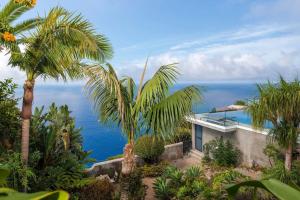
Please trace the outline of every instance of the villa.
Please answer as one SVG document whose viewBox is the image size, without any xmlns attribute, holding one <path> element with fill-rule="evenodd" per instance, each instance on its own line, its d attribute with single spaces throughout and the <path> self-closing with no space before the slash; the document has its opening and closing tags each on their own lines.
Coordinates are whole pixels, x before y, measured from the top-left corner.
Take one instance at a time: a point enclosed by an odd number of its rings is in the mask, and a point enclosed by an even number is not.
<svg viewBox="0 0 300 200">
<path fill-rule="evenodd" d="M 251 127 L 251 121 L 250 117 L 241 110 L 232 111 L 232 109 L 226 110 L 225 108 L 223 112 L 208 113 L 196 114 L 187 118 L 188 121 L 192 123 L 192 148 L 191 155 L 198 157 L 202 157 L 203 153 L 203 145 L 212 140 L 218 137 L 222 137 L 227 140 L 230 140 L 241 152 L 241 161 L 243 165 L 250 166 L 257 164 L 263 166 L 268 165 L 268 158 L 264 155 L 263 150 L 267 144 L 267 136 L 268 134 L 267 129 L 263 130 L 258 130 Z M 270 123 L 265 126 L 269 127 Z"/>
</svg>

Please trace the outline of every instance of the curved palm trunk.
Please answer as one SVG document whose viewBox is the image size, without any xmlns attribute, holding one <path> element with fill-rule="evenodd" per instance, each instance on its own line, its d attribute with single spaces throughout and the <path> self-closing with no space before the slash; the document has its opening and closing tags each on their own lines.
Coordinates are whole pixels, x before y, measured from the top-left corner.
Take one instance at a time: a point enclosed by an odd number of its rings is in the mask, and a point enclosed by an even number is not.
<svg viewBox="0 0 300 200">
<path fill-rule="evenodd" d="M 292 153 L 293 147 L 292 149 L 292 144 L 289 144 L 288 148 L 286 149 L 285 156 L 285 167 L 287 171 L 291 171 L 292 165 Z"/>
<path fill-rule="evenodd" d="M 28 161 L 29 153 L 29 135 L 30 121 L 32 114 L 33 93 L 34 85 L 34 80 L 26 80 L 24 84 L 24 91 L 23 100 L 21 118 L 22 116 L 22 142 L 21 147 L 22 159 L 25 165 L 27 165 Z"/>
</svg>

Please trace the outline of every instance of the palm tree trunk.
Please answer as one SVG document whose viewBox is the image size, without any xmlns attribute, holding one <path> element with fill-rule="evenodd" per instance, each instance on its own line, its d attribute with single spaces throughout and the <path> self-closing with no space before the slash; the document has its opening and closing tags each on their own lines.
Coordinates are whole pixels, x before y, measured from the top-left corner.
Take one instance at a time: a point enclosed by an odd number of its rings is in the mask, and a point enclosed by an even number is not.
<svg viewBox="0 0 300 200">
<path fill-rule="evenodd" d="M 125 181 L 122 181 L 121 188 L 121 195 L 120 199 L 123 200 L 128 200 L 129 198 L 129 194 L 128 187 L 129 189 L 129 184 L 126 180 L 126 177 L 128 177 L 134 169 L 135 167 L 135 161 L 134 148 L 134 144 L 133 140 L 129 140 L 131 141 L 124 147 L 124 158 L 122 162 L 122 168 L 121 173 L 122 171 L 122 176 Z"/>
<path fill-rule="evenodd" d="M 29 153 L 29 135 L 30 121 L 32 114 L 33 93 L 34 85 L 34 80 L 26 80 L 24 84 L 24 91 L 23 100 L 21 118 L 22 116 L 22 142 L 21 147 L 22 159 L 24 164 L 27 165 L 28 161 Z"/>
<path fill-rule="evenodd" d="M 291 171 L 292 165 L 292 153 L 293 147 L 292 149 L 292 144 L 289 144 L 288 148 L 286 149 L 285 156 L 285 167 L 287 171 Z"/>
</svg>

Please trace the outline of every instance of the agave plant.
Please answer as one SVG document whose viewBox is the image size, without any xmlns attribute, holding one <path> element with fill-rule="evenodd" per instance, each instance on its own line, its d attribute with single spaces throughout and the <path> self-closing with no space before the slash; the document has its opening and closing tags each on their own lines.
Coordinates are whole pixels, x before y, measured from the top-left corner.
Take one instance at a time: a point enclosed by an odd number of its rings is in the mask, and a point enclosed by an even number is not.
<svg viewBox="0 0 300 200">
<path fill-rule="evenodd" d="M 166 178 L 160 177 L 156 179 L 154 183 L 153 188 L 155 190 L 155 194 L 156 198 L 160 199 L 161 200 L 170 200 L 171 198 L 172 193 L 171 189 L 168 184 L 168 180 Z"/>
</svg>

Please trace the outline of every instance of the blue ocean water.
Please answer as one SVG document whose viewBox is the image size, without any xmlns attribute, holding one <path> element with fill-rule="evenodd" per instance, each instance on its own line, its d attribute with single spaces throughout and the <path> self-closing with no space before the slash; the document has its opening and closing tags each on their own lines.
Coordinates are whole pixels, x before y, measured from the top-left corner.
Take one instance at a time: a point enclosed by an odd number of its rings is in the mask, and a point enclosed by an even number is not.
<svg viewBox="0 0 300 200">
<path fill-rule="evenodd" d="M 98 161 L 104 161 L 107 157 L 122 153 L 123 147 L 126 141 L 118 127 L 107 126 L 99 122 L 97 116 L 97 112 L 94 111 L 91 102 L 85 94 L 82 86 L 58 85 L 38 85 L 37 83 L 35 90 L 34 106 L 38 106 L 39 107 L 45 105 L 46 109 L 53 101 L 58 105 L 62 105 L 67 104 L 72 111 L 72 115 L 75 117 L 77 126 L 82 128 L 82 132 L 84 140 L 84 149 L 93 151 L 91 157 L 94 158 Z M 256 96 L 257 92 L 255 84 L 226 84 L 197 84 L 202 87 L 202 89 L 204 98 L 202 103 L 195 106 L 195 111 L 197 113 L 210 111 L 214 107 L 221 107 L 232 104 L 237 100 L 243 99 L 245 100 Z M 178 84 L 174 86 L 173 91 L 186 86 L 186 84 Z M 17 91 L 17 96 L 22 97 L 22 90 L 20 87 Z"/>
</svg>

